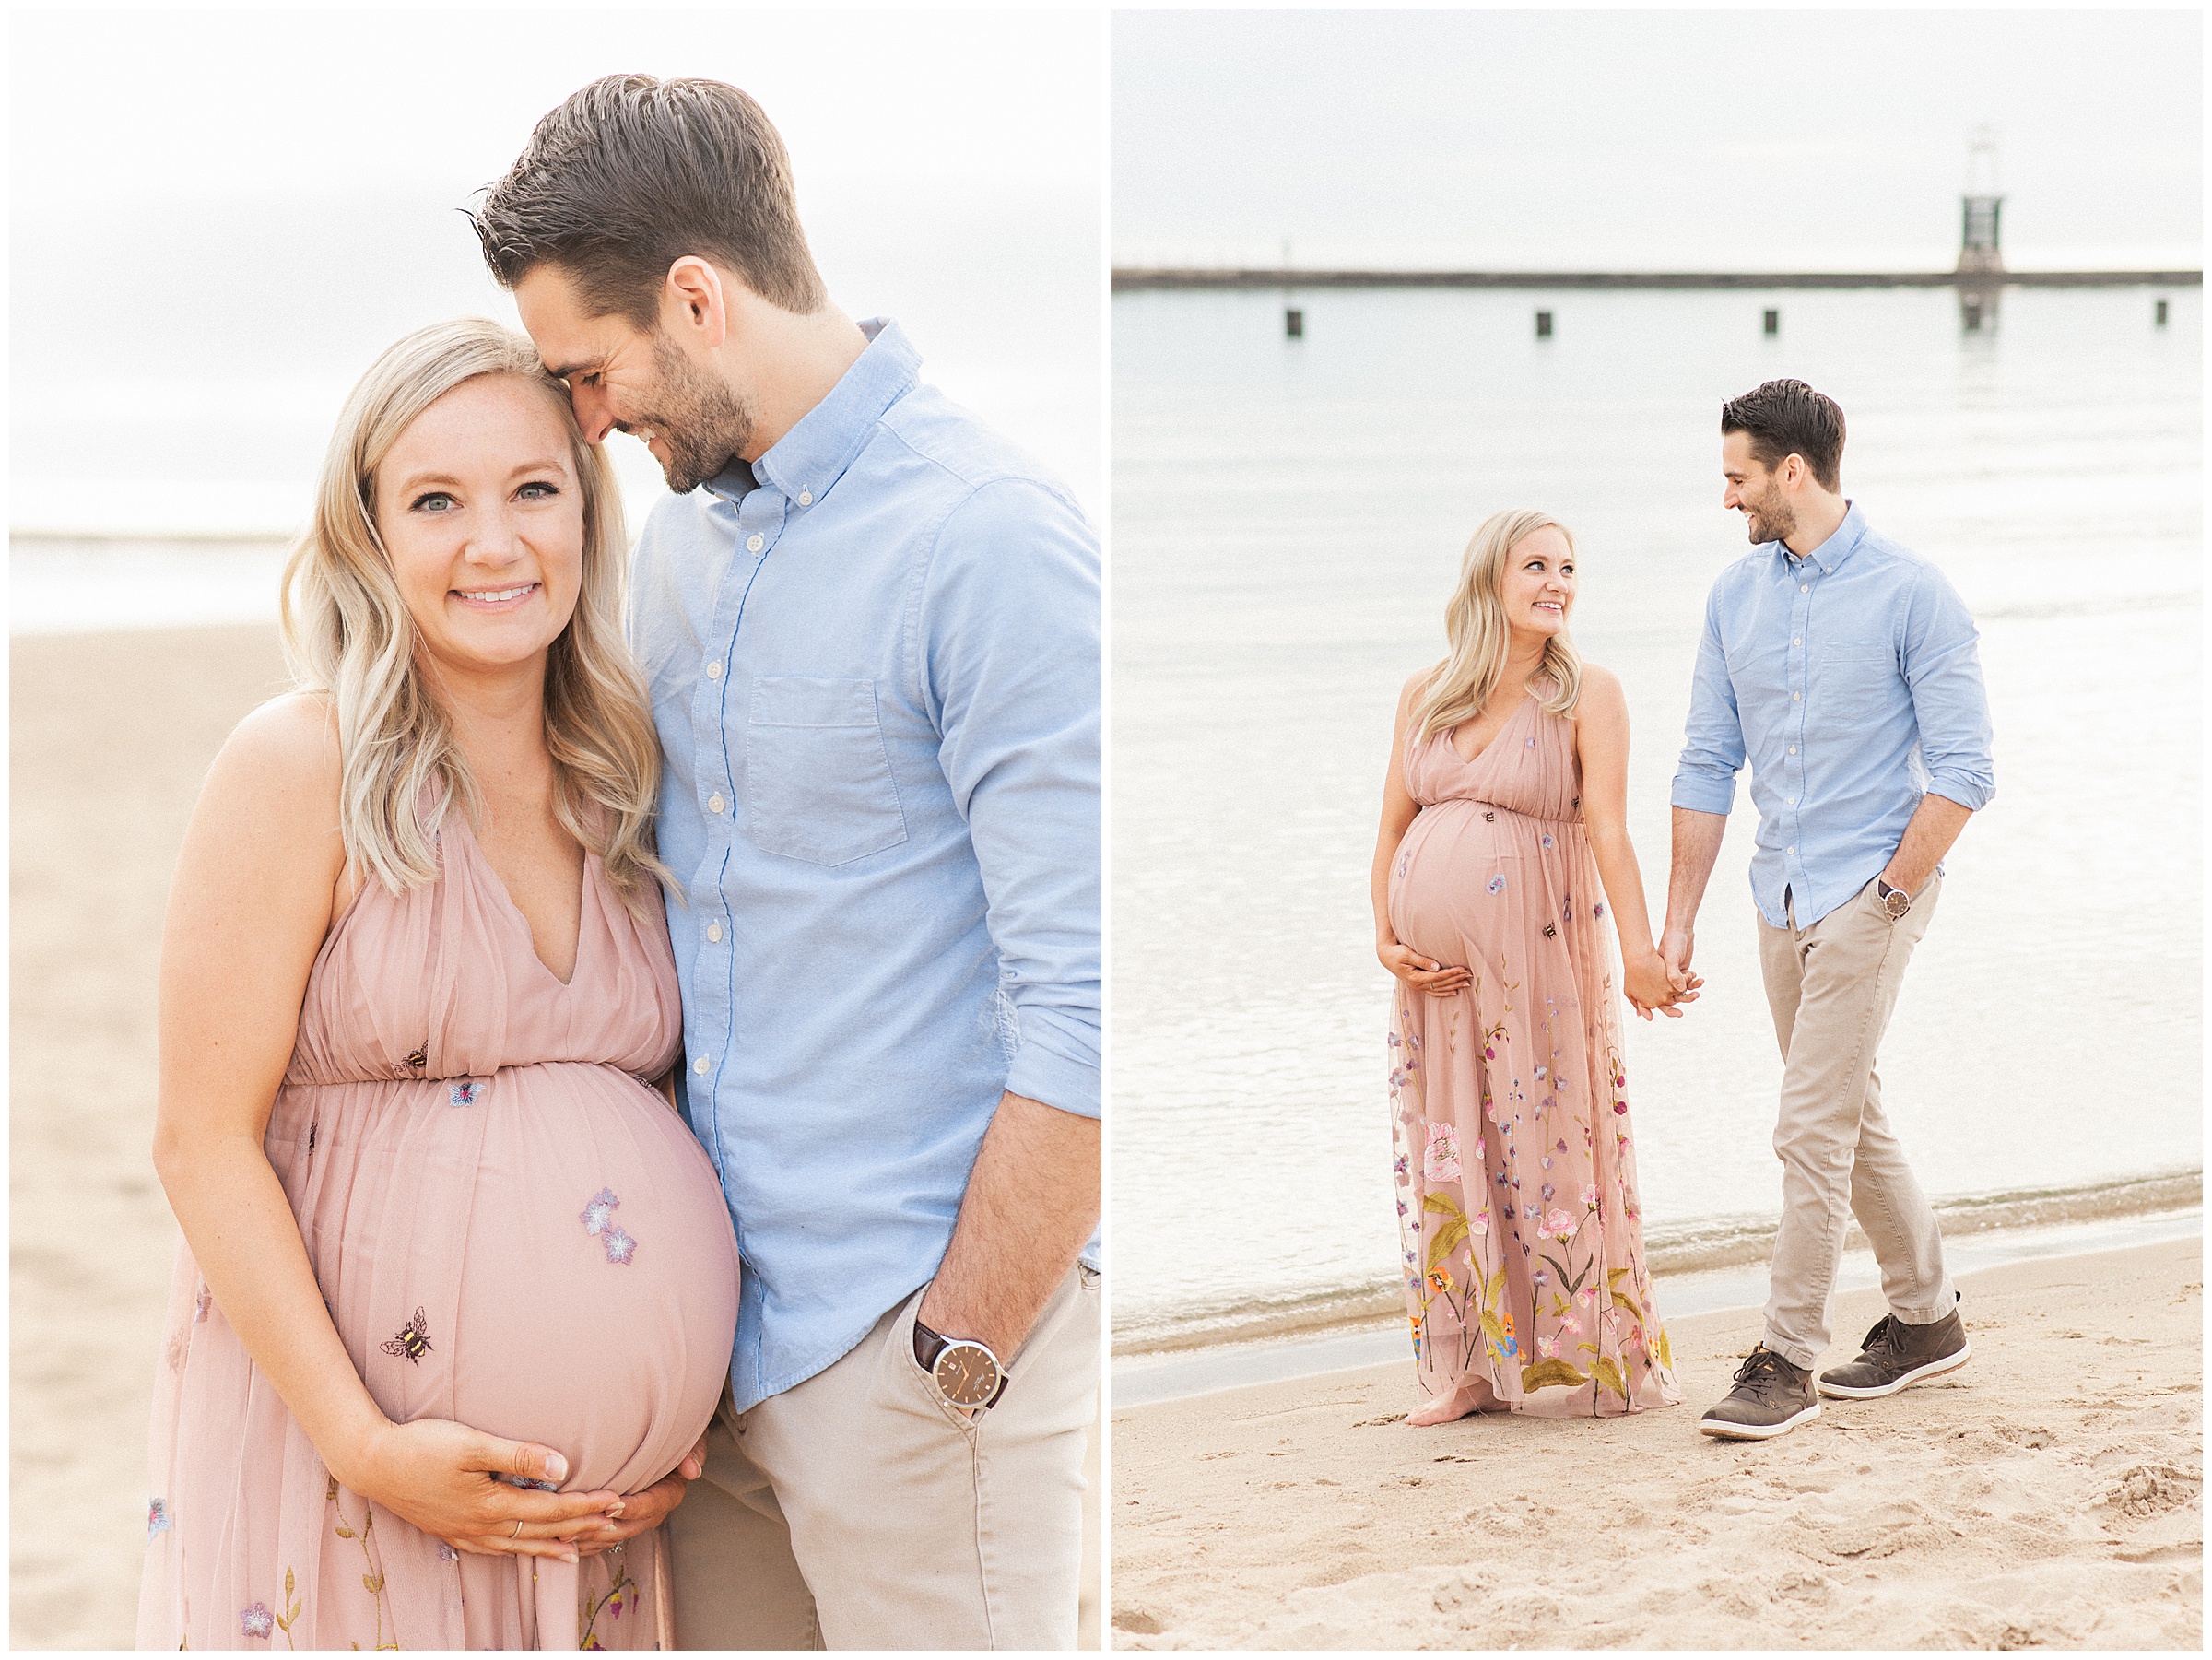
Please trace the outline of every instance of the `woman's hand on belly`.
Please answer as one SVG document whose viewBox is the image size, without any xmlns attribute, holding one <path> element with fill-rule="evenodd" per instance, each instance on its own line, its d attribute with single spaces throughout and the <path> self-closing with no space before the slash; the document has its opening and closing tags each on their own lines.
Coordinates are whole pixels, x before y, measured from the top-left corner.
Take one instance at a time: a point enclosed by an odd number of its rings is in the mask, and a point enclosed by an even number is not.
<svg viewBox="0 0 2212 1660">
<path fill-rule="evenodd" d="M 571 1494 L 522 1489 L 497 1478 L 500 1473 L 557 1481 L 566 1478 L 568 1462 L 553 1450 L 532 1443 L 500 1440 L 451 1420 L 428 1419 L 385 1427 L 338 1479 L 423 1531 L 473 1554 L 510 1554 L 576 1559 L 572 1536 L 591 1529 L 622 1503 L 618 1495 L 605 1491 Z"/>
<path fill-rule="evenodd" d="M 1391 973 L 1413 990 L 1436 997 L 1452 996 L 1467 989 L 1471 983 L 1471 970 L 1463 966 L 1445 966 L 1393 939 L 1378 943 L 1378 959 Z"/>
<path fill-rule="evenodd" d="M 683 1501 L 689 1482 L 703 1474 L 708 1439 L 703 1433 L 696 1446 L 667 1477 L 637 1493 L 622 1496 L 618 1515 L 601 1522 L 591 1530 L 575 1536 L 576 1547 L 582 1556 L 593 1556 L 658 1526 Z"/>
</svg>

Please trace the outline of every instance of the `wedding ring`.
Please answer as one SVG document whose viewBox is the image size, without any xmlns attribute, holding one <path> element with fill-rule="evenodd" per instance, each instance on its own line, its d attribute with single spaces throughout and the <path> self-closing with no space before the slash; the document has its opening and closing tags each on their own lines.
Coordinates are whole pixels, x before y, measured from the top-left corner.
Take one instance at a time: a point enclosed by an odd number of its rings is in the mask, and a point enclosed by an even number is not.
<svg viewBox="0 0 2212 1660">
<path fill-rule="evenodd" d="M 523 1525 L 519 1517 L 514 1524 L 514 1531 L 511 1537 L 515 1539 L 519 1539 L 521 1529 Z"/>
</svg>

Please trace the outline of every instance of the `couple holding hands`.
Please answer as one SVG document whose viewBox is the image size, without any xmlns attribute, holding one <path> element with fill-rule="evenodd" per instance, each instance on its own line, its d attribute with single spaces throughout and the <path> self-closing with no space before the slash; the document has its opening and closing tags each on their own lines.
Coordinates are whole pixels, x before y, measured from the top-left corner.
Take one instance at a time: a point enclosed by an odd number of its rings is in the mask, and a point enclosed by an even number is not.
<svg viewBox="0 0 2212 1660">
<path fill-rule="evenodd" d="M 300 689 L 249 715 L 213 764 L 181 853 L 164 934 L 156 1164 L 182 1230 L 158 1372 L 139 1645 L 166 1647 L 1067 1647 L 1076 1639 L 1085 1446 L 1100 1375 L 1100 545 L 1077 505 L 1037 465 L 920 381 L 917 352 L 889 321 L 853 322 L 830 303 L 798 222 L 784 146 L 754 100 L 717 81 L 599 80 L 547 114 L 473 222 L 529 334 L 466 319 L 413 332 L 371 365 L 339 417 L 309 528 L 287 568 L 283 633 Z M 613 429 L 643 438 L 667 477 L 632 564 L 603 439 Z"/>
<path fill-rule="evenodd" d="M 1942 857 L 1994 789 L 1991 733 L 1971 616 L 1937 569 L 1873 529 L 1841 489 L 1843 412 L 1804 383 L 1779 379 L 1725 404 L 1721 419 L 1724 505 L 1744 512 L 1754 550 L 1719 575 L 1707 602 L 1674 802 L 1667 916 L 1655 944 L 1627 824 L 1628 705 L 1618 677 L 1578 655 L 1567 631 L 1579 576 L 1572 536 L 1546 513 L 1504 511 L 1477 530 L 1446 613 L 1449 655 L 1409 678 L 1399 700 L 1371 883 L 1380 960 L 1397 979 L 1390 1051 L 1397 1209 L 1423 1426 L 1488 1410 L 1603 1417 L 1680 1401 L 1645 1255 L 1606 913 L 1620 944 L 1621 994 L 1644 1019 L 1697 999 L 1693 928 L 1745 763 L 1759 823 L 1750 875 L 1765 987 L 1785 1066 L 1774 1147 L 1783 1167 L 1783 1202 L 1762 1338 L 1698 1428 L 1718 1437 L 1766 1440 L 1819 1415 L 1821 1397 L 1880 1397 L 1964 1363 L 1970 1354 L 1934 1213 L 1882 1112 L 1875 1051 L 1940 896 Z M 1835 1277 L 1853 1215 L 1873 1245 L 1888 1309 L 1851 1362 L 1818 1372 Z"/>
</svg>

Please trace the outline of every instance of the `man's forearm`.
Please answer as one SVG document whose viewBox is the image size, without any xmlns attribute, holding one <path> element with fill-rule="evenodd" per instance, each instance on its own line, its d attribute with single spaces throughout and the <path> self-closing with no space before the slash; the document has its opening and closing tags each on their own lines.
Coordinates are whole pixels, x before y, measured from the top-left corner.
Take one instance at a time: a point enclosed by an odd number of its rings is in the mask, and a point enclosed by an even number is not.
<svg viewBox="0 0 2212 1660">
<path fill-rule="evenodd" d="M 1008 1092 L 1003 1096 L 981 1146 L 946 1254 L 919 1313 L 923 1323 L 941 1334 L 981 1340 L 1004 1360 L 1010 1360 L 1094 1230 L 1100 1213 L 1100 1122 Z"/>
<path fill-rule="evenodd" d="M 1924 795 L 1881 877 L 1889 886 L 1917 894 L 1959 836 L 1971 814 L 1971 808 L 1932 793 Z"/>
<path fill-rule="evenodd" d="M 1727 816 L 1676 806 L 1672 810 L 1672 856 L 1665 931 L 1686 933 L 1691 932 L 1724 835 Z"/>
</svg>

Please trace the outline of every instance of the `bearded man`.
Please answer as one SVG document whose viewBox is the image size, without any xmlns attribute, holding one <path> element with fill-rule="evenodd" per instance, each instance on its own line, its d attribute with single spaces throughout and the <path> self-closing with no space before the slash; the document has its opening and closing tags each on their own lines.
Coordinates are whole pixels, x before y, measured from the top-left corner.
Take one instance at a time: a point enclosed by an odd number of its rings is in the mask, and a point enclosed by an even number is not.
<svg viewBox="0 0 2212 1660">
<path fill-rule="evenodd" d="M 1895 1006 L 1906 965 L 1937 907 L 1945 853 L 1994 792 L 1991 733 L 1971 615 L 1935 566 L 1872 529 L 1839 484 L 1845 425 L 1840 406 L 1798 380 L 1772 380 L 1723 406 L 1724 506 L 1744 512 L 1754 551 L 1721 573 L 1708 598 L 1683 751 L 1673 786 L 1673 860 L 1662 953 L 1678 989 L 1689 985 L 1695 917 L 1719 851 L 1738 771 L 1748 760 L 1759 823 L 1750 873 L 1765 987 L 1785 1065 L 1774 1147 L 1783 1167 L 1783 1208 L 1761 1341 L 1736 1372 L 1732 1392 L 1700 1420 L 1702 1432 L 1735 1439 L 1770 1439 L 1819 1415 L 1821 1396 L 1855 1401 L 1887 1395 L 1965 1363 L 1970 1354 L 1935 1215 L 1882 1109 L 1875 1051 Z M 1812 1375 L 1830 1339 L 1830 1307 L 1848 1224 L 1854 1213 L 1874 1250 L 1888 1309 L 1852 1362 Z"/>
</svg>

